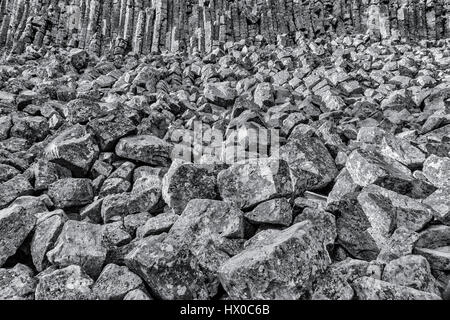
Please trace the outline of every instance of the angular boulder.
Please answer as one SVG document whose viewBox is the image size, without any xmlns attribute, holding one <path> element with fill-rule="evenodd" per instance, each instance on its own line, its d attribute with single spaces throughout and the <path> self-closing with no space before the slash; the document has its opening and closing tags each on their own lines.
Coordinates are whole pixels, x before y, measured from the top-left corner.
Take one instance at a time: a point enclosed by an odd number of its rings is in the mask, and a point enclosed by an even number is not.
<svg viewBox="0 0 450 320">
<path fill-rule="evenodd" d="M 285 299 L 294 300 L 302 298 L 304 294 L 311 290 L 312 284 L 316 277 L 327 268 L 331 261 L 323 245 L 311 234 L 312 226 L 310 222 L 306 221 L 294 225 L 288 229 L 270 235 L 266 238 L 255 243 L 223 264 L 219 270 L 219 278 L 225 290 L 232 299 Z M 270 285 L 275 283 L 278 285 Z"/>
<path fill-rule="evenodd" d="M 36 217 L 30 212 L 19 206 L 12 206 L 12 207 L 0 210 L 0 267 L 6 262 L 8 258 L 15 254 L 17 250 L 22 244 L 32 230 L 34 229 L 36 221 Z"/>
<path fill-rule="evenodd" d="M 171 156 L 172 146 L 166 142 L 154 136 L 148 135 L 143 135 L 139 136 L 133 136 L 120 139 L 116 146 L 115 151 L 117 155 L 123 158 L 142 162 L 146 164 L 157 166 L 168 166 Z"/>
<path fill-rule="evenodd" d="M 269 158 L 267 159 L 252 159 L 236 163 L 227 169 L 220 172 L 217 178 L 217 182 L 220 195 L 224 201 L 234 203 L 241 208 L 248 208 L 273 198 L 288 196 L 292 194 L 293 190 L 289 170 L 287 163 L 283 160 Z"/>
<path fill-rule="evenodd" d="M 69 220 L 65 224 L 57 240 L 53 249 L 47 253 L 47 257 L 50 263 L 54 264 L 61 267 L 65 267 L 73 265 L 79 265 L 89 275 L 93 277 L 97 277 L 101 271 L 106 258 L 107 250 L 103 244 L 103 230 L 102 226 L 89 223 Z"/>
</svg>

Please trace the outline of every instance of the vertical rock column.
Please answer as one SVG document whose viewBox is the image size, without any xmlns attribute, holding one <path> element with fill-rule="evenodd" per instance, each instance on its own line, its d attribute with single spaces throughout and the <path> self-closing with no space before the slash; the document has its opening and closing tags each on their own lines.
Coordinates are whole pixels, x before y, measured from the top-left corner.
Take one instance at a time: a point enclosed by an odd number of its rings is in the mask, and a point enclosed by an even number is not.
<svg viewBox="0 0 450 320">
<path fill-rule="evenodd" d="M 101 48 L 103 49 L 103 53 L 107 52 L 106 51 L 106 50 L 110 50 L 112 45 L 112 18 L 113 14 L 112 7 L 112 0 L 103 0 L 102 14 L 101 23 L 101 32 L 102 36 L 101 43 L 102 43 Z"/>
<path fill-rule="evenodd" d="M 428 39 L 433 40 L 435 40 L 437 35 L 436 28 L 436 22 L 435 5 L 435 1 L 433 0 L 427 0 L 426 5 L 426 18 L 427 28 L 428 34 L 427 32 Z"/>
<path fill-rule="evenodd" d="M 99 0 L 90 0 L 90 6 L 88 22 L 86 37 L 86 47 L 88 47 L 90 52 L 94 53 L 99 56 L 101 48 L 101 27 L 100 29 L 101 22 L 100 20 L 102 7 Z"/>
<path fill-rule="evenodd" d="M 137 17 L 133 44 L 134 52 L 137 54 L 141 54 L 143 49 L 145 35 L 146 19 L 146 14 L 142 7 L 138 12 Z"/>
<path fill-rule="evenodd" d="M 444 24 L 445 28 L 445 36 L 446 38 L 450 38 L 450 1 L 447 1 L 444 5 L 445 16 L 445 20 Z"/>
<path fill-rule="evenodd" d="M 145 8 L 145 15 L 146 19 L 145 28 L 145 33 L 143 47 L 143 53 L 147 55 L 150 51 L 151 52 L 153 36 L 155 20 L 155 9 L 149 6 Z"/>
</svg>

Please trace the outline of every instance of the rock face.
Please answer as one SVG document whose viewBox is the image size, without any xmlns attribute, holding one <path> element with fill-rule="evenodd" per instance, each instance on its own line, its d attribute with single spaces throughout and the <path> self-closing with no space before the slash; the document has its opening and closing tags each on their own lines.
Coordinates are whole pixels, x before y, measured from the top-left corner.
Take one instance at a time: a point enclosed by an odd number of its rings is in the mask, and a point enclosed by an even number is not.
<svg viewBox="0 0 450 320">
<path fill-rule="evenodd" d="M 303 299 L 307 300 L 426 299 L 449 299 L 450 244 L 450 6 L 447 0 L 189 0 L 77 0 L 70 1 L 0 0 L 0 299 L 150 300 L 191 299 Z"/>
</svg>

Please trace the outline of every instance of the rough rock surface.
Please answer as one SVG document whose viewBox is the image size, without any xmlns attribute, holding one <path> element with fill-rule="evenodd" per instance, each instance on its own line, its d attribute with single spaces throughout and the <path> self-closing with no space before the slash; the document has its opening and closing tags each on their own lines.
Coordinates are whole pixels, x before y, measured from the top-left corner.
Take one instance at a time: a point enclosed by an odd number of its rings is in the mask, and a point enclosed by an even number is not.
<svg viewBox="0 0 450 320">
<path fill-rule="evenodd" d="M 310 289 L 311 283 L 316 276 L 328 266 L 330 259 L 320 239 L 316 239 L 312 233 L 312 226 L 310 222 L 301 222 L 285 230 L 266 237 L 254 243 L 222 265 L 219 271 L 219 278 L 232 299 L 298 299 Z M 277 282 L 277 286 L 270 285 Z"/>
<path fill-rule="evenodd" d="M 105 299 L 110 300 L 197 299 L 328 299 L 332 300 L 395 299 L 450 299 L 450 7 L 446 1 L 290 0 L 141 1 L 121 0 L 46 1 L 0 0 L 0 299 Z"/>
</svg>

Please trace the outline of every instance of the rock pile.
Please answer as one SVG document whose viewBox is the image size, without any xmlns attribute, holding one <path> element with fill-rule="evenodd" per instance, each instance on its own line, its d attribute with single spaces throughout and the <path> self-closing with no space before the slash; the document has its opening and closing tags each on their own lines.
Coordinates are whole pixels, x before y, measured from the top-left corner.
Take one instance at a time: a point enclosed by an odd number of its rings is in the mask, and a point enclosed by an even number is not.
<svg viewBox="0 0 450 320">
<path fill-rule="evenodd" d="M 424 41 L 409 45 L 389 39 L 374 43 L 369 35 L 340 36 L 329 42 L 320 39 L 299 41 L 293 48 L 240 40 L 208 54 L 168 53 L 143 55 L 125 54 L 120 61 L 107 56 L 98 58 L 87 50 L 28 46 L 22 54 L 14 54 L 0 65 L 0 299 L 362 299 L 448 299 L 450 294 L 450 40 Z M 154 18 L 164 24 L 169 19 L 157 11 Z M 146 17 L 137 9 L 138 23 Z"/>
</svg>

